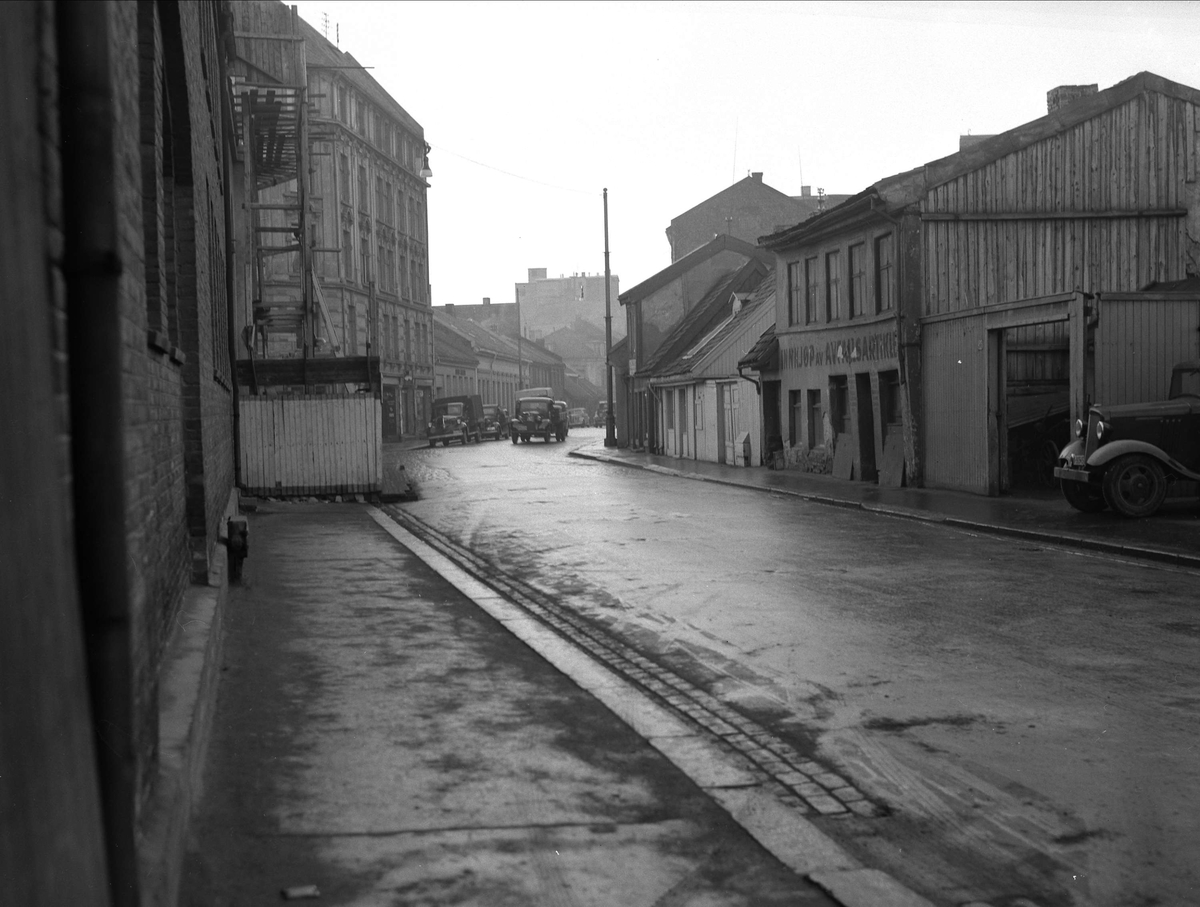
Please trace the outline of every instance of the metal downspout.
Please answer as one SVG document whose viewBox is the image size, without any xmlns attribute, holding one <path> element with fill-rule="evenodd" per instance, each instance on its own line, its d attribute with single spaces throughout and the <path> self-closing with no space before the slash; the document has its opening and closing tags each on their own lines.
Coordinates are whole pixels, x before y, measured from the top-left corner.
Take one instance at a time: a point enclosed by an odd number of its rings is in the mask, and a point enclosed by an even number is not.
<svg viewBox="0 0 1200 907">
<path fill-rule="evenodd" d="M 111 58 L 110 5 L 76 0 L 55 5 L 60 105 L 62 187 L 71 435 L 71 456 L 76 570 L 83 624 L 111 898 L 112 907 L 135 907 L 140 903 L 136 835 L 137 763 L 134 724 L 134 695 L 127 537 L 121 291 L 122 272 L 117 177 L 121 170 L 116 159 L 114 128 L 117 118 Z"/>
</svg>

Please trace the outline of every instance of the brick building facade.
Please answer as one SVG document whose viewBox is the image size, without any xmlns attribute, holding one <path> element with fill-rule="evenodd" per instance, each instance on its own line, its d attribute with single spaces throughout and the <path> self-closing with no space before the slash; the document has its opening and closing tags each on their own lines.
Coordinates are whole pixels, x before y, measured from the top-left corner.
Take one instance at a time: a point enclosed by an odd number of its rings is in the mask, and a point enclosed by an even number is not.
<svg viewBox="0 0 1200 907">
<path fill-rule="evenodd" d="M 6 323 L 18 329 L 5 338 L 4 487 L 4 587 L 12 631 L 0 635 L 0 802 L 7 805 L 0 868 L 11 903 L 172 903 L 189 803 L 189 783 L 171 774 L 177 738 L 159 722 L 175 665 L 172 655 L 189 607 L 208 607 L 212 638 L 219 636 L 225 517 L 234 511 L 233 387 L 229 351 L 227 184 L 231 154 L 224 58 L 231 33 L 226 3 L 170 2 L 47 3 L 3 4 L 4 82 L 3 216 L 0 226 Z"/>
</svg>

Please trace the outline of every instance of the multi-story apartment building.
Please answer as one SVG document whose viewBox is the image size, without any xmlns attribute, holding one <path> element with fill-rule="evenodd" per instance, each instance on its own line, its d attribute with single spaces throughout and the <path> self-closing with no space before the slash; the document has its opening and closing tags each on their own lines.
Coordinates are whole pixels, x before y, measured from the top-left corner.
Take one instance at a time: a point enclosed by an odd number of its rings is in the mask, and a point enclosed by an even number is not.
<svg viewBox="0 0 1200 907">
<path fill-rule="evenodd" d="M 372 78 L 352 55 L 338 48 L 299 16 L 292 19 L 293 37 L 303 41 L 302 69 L 293 75 L 307 90 L 307 188 L 308 260 L 311 264 L 315 312 L 311 355 L 378 356 L 382 373 L 383 429 L 385 438 L 418 431 L 425 422 L 435 383 L 430 295 L 427 212 L 428 151 L 422 126 Z M 245 325 L 259 320 L 274 302 L 298 300 L 304 257 L 295 251 L 264 257 L 259 317 L 247 311 Z M 259 35 L 284 6 L 274 0 L 234 4 L 239 31 Z M 271 240 L 282 248 L 297 240 L 284 229 L 295 220 L 291 212 L 259 208 L 260 223 L 274 223 L 281 232 Z M 261 204 L 297 202 L 300 194 L 295 179 L 261 193 Z M 293 337 L 273 332 L 269 355 L 292 354 L 306 342 L 300 330 Z M 239 60 L 242 75 L 252 81 L 290 76 L 285 65 L 276 73 L 257 72 L 257 61 Z"/>
</svg>

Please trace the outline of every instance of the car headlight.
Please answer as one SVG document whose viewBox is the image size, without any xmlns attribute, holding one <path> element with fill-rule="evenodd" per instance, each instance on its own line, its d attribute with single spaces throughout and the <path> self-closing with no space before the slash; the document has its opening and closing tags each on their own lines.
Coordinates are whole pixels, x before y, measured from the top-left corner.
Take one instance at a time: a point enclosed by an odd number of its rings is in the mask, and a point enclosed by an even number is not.
<svg viewBox="0 0 1200 907">
<path fill-rule="evenodd" d="M 1078 438 L 1082 438 L 1084 434 L 1085 424 L 1082 419 L 1077 419 L 1075 423 L 1075 436 Z"/>
<path fill-rule="evenodd" d="M 1110 427 L 1108 424 L 1102 421 L 1097 421 L 1096 434 L 1097 441 L 1102 441 L 1105 435 L 1108 431 Z"/>
</svg>

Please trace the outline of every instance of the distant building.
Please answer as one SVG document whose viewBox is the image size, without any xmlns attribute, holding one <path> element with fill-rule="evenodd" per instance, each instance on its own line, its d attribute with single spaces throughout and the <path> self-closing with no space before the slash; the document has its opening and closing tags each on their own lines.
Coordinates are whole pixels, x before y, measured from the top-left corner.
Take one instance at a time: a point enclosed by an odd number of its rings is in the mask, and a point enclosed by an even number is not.
<svg viewBox="0 0 1200 907">
<path fill-rule="evenodd" d="M 814 196 L 809 186 L 804 186 L 800 197 L 791 197 L 764 183 L 762 171 L 753 173 L 714 195 L 673 219 L 666 232 L 671 248 L 671 261 L 675 262 L 719 235 L 729 235 L 755 245 L 758 238 L 804 221 L 811 216 L 847 199 L 849 195 L 824 195 L 820 189 Z"/>
<path fill-rule="evenodd" d="M 605 286 L 604 275 L 582 273 L 554 278 L 548 277 L 546 268 L 529 268 L 528 280 L 515 286 L 516 299 L 519 304 L 522 335 L 530 339 L 539 340 L 558 330 L 571 326 L 578 320 L 589 322 L 603 330 L 605 325 Z M 619 277 L 613 273 L 610 277 L 610 304 L 615 307 L 619 294 Z M 623 336 L 614 320 L 614 339 Z"/>
</svg>

